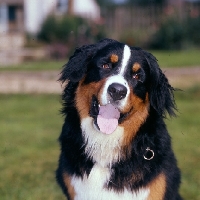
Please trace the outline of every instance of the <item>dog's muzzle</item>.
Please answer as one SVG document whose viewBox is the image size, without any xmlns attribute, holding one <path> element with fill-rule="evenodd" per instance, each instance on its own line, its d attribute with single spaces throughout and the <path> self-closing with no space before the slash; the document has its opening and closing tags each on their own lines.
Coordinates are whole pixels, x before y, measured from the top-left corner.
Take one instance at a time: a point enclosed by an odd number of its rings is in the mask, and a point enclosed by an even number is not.
<svg viewBox="0 0 200 200">
<path fill-rule="evenodd" d="M 113 83 L 108 87 L 108 91 L 107 91 L 110 96 L 114 102 L 121 100 L 125 98 L 127 93 L 127 88 L 125 86 L 118 83 Z"/>
</svg>

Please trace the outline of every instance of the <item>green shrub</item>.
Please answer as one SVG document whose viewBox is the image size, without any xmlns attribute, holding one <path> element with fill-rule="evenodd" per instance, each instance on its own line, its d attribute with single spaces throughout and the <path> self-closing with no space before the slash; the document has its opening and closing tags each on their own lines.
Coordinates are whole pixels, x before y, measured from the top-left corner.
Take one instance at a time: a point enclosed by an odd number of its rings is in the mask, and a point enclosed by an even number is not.
<svg viewBox="0 0 200 200">
<path fill-rule="evenodd" d="M 144 48 L 146 47 L 146 43 L 147 43 L 150 37 L 152 31 L 150 29 L 147 35 L 146 33 L 147 33 L 146 29 L 139 28 L 141 29 L 127 29 L 125 32 L 121 33 L 119 37 L 120 41 L 125 43 L 131 46 L 138 46 Z"/>
<path fill-rule="evenodd" d="M 200 47 L 200 16 L 196 18 L 194 18 L 188 17 L 185 21 L 184 27 L 185 26 L 186 28 L 186 37 L 188 40 L 189 41 L 194 45 L 199 45 Z"/>
<path fill-rule="evenodd" d="M 166 19 L 160 26 L 158 30 L 152 37 L 149 42 L 148 48 L 155 49 L 163 49 L 168 50 L 181 49 L 192 46 L 193 47 L 199 47 L 200 45 L 200 33 L 199 35 L 200 29 L 200 17 L 194 18 L 189 17 L 182 20 L 173 17 Z"/>
<path fill-rule="evenodd" d="M 38 35 L 38 39 L 47 43 L 50 44 L 50 53 L 52 57 L 57 58 L 62 58 L 67 56 L 77 47 L 83 45 L 87 43 L 92 43 L 104 38 L 104 34 L 103 27 L 90 21 L 84 19 L 79 17 L 71 16 L 55 17 L 57 16 L 49 16 L 44 22 Z"/>
<path fill-rule="evenodd" d="M 182 44 L 182 40 L 183 40 L 185 34 L 181 23 L 177 20 L 173 18 L 170 18 L 168 19 L 162 23 L 159 29 L 153 36 L 150 42 L 150 48 L 155 49 L 180 49 Z"/>
</svg>

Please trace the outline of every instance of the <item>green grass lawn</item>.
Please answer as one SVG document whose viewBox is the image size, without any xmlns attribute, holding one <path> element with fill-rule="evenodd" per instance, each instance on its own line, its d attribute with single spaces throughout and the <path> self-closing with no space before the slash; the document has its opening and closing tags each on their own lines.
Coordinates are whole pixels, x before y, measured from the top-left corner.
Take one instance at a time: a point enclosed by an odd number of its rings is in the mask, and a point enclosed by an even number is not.
<svg viewBox="0 0 200 200">
<path fill-rule="evenodd" d="M 200 49 L 195 49 L 195 50 L 175 51 L 153 51 L 149 50 L 158 60 L 159 65 L 162 67 L 185 67 L 200 66 Z M 0 71 L 3 70 L 52 70 L 60 70 L 65 63 L 66 63 L 68 59 L 64 59 L 66 60 L 58 61 L 44 61 L 26 62 L 18 65 L 6 66 L 0 66 Z"/>
<path fill-rule="evenodd" d="M 0 94 L 0 143 L 0 199 L 5 200 L 46 200 L 65 199 L 60 189 L 57 185 L 55 179 L 55 171 L 57 166 L 57 162 L 59 154 L 59 146 L 57 141 L 62 125 L 63 119 L 59 112 L 61 105 L 59 95 L 4 95 Z M 176 96 L 179 109 L 179 117 L 172 120 L 166 120 L 172 137 L 173 145 L 182 173 L 182 180 L 181 193 L 185 199 L 192 200 L 200 200 L 200 156 L 200 136 L 199 132 L 200 128 L 200 90 L 196 89 L 183 92 L 177 92 Z"/>
<path fill-rule="evenodd" d="M 50 95 L 0 95 L 0 128 L 1 126 L 0 135 L 0 172 L 0 199 L 5 200 L 46 200 L 65 199 L 55 181 L 55 175 L 54 171 L 56 170 L 59 152 L 59 148 L 57 140 L 61 129 L 63 119 L 59 113 L 60 105 L 58 96 Z"/>
<path fill-rule="evenodd" d="M 186 91 L 180 91 L 176 93 L 177 104 L 179 111 L 177 118 L 173 119 L 167 121 L 168 126 L 172 140 L 173 146 L 177 156 L 178 162 L 182 172 L 182 178 L 181 193 L 185 200 L 199 200 L 200 198 L 200 149 L 200 90 L 200 86 L 192 88 Z"/>
<path fill-rule="evenodd" d="M 198 51 L 197 49 L 195 50 L 175 51 L 150 51 L 157 59 L 160 66 L 161 67 L 187 67 L 200 66 L 200 48 Z"/>
</svg>

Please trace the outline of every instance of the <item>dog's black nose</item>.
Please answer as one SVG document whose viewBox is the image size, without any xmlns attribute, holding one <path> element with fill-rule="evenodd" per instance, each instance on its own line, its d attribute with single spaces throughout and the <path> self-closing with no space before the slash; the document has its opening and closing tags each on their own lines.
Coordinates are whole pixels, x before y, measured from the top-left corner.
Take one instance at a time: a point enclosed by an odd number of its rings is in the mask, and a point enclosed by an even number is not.
<svg viewBox="0 0 200 200">
<path fill-rule="evenodd" d="M 108 92 L 111 97 L 114 101 L 120 100 L 126 97 L 127 92 L 127 88 L 125 86 L 118 83 L 112 83 L 108 88 Z"/>
</svg>

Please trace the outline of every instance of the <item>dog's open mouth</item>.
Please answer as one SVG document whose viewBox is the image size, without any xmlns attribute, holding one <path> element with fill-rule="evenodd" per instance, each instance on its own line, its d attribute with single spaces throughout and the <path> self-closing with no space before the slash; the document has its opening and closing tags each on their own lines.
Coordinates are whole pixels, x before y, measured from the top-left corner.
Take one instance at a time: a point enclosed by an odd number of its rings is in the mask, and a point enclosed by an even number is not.
<svg viewBox="0 0 200 200">
<path fill-rule="evenodd" d="M 110 103 L 109 103 L 106 105 L 101 106 L 95 96 L 93 96 L 92 99 L 90 110 L 90 116 L 93 117 L 94 121 L 94 123 L 96 126 L 102 133 L 109 134 L 113 133 L 121 122 L 125 119 L 130 112 L 126 113 L 127 114 L 120 113 L 120 112 L 117 107 L 116 107 Z"/>
</svg>

